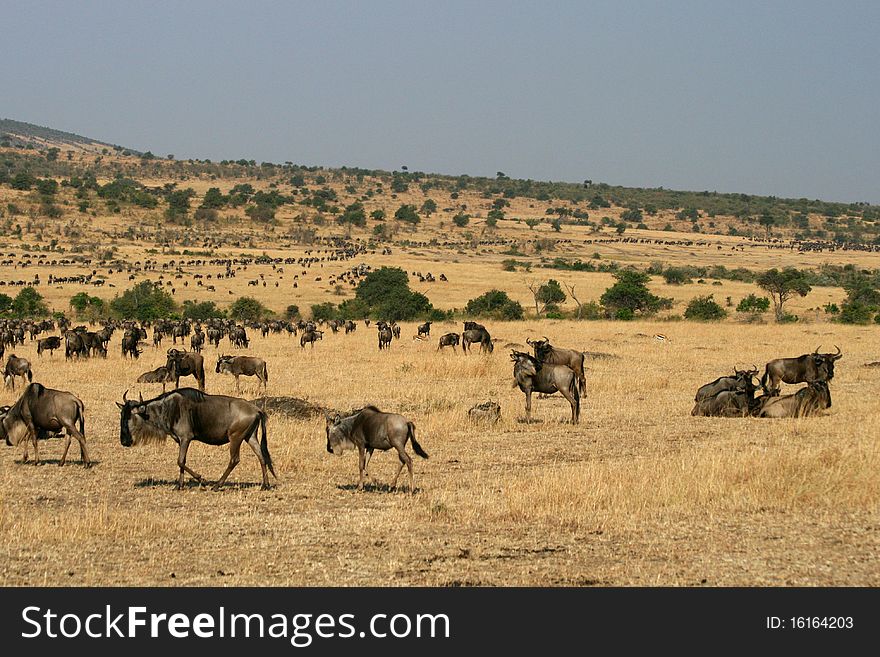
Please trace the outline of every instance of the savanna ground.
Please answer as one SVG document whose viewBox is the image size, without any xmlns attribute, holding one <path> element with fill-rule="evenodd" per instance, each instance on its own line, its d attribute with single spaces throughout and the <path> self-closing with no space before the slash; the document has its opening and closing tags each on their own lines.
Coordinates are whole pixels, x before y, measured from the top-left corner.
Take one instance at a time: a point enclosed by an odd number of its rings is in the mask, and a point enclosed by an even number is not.
<svg viewBox="0 0 880 657">
<path fill-rule="evenodd" d="M 62 354 L 38 359 L 31 344 L 16 350 L 33 360 L 37 379 L 48 386 L 75 391 L 85 401 L 87 436 L 95 466 L 87 471 L 75 461 L 59 469 L 60 440 L 42 443 L 40 467 L 21 463 L 21 450 L 5 447 L 0 452 L 0 579 L 7 585 L 834 585 L 880 584 L 880 448 L 875 430 L 880 414 L 875 398 L 880 370 L 861 366 L 878 358 L 875 329 L 817 324 L 798 326 L 529 321 L 489 324 L 498 341 L 493 355 L 436 352 L 436 336 L 457 326 L 435 325 L 430 344 L 411 340 L 416 327 L 407 324 L 389 352 L 377 352 L 375 331 L 362 325 L 350 336 L 326 334 L 313 350 L 286 336 L 255 337 L 250 351 L 268 359 L 271 395 L 294 395 L 331 408 L 348 409 L 370 403 L 411 417 L 430 460 L 415 459 L 417 495 L 386 489 L 398 462 L 391 453 L 376 454 L 370 467 L 375 484 L 356 492 L 357 458 L 352 452 L 336 458 L 325 451 L 324 418 L 302 421 L 270 415 L 269 445 L 280 479 L 270 492 L 260 492 L 258 461 L 248 449 L 222 493 L 195 485 L 176 491 L 176 444 L 122 448 L 116 402 L 125 389 L 150 396 L 159 389 L 133 383 L 138 374 L 163 362 L 164 350 L 147 349 L 138 362 L 120 360 L 117 333 L 108 359 L 66 364 Z M 790 421 L 690 417 L 694 388 L 733 367 L 810 350 L 818 344 L 839 344 L 844 352 L 832 387 L 833 407 L 820 417 Z M 559 344 L 611 355 L 587 361 L 588 389 L 579 426 L 567 425 L 568 405 L 560 396 L 535 400 L 533 424 L 522 423 L 524 396 L 512 387 L 508 345 L 545 333 Z M 188 464 L 212 480 L 226 466 L 227 449 L 193 444 Z M 465 412 L 472 404 L 491 399 L 500 402 L 504 418 L 495 426 L 470 425 Z M 214 374 L 215 349 L 207 349 L 208 392 L 234 394 L 233 379 Z M 242 396 L 258 397 L 255 382 L 246 382 Z M 658 330 L 671 338 L 664 344 L 650 338 Z M 5 390 L 0 402 L 11 403 L 16 395 Z"/>
</svg>

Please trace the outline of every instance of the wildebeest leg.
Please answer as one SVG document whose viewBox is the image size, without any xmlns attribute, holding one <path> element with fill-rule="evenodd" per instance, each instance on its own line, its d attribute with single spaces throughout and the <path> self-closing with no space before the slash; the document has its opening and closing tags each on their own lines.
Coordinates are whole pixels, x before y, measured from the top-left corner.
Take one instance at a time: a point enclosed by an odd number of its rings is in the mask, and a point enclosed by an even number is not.
<svg viewBox="0 0 880 657">
<path fill-rule="evenodd" d="M 262 472 L 262 480 L 261 490 L 269 490 L 270 486 L 268 480 L 267 465 L 260 445 L 257 439 L 256 430 L 254 432 L 247 441 L 248 444 L 252 449 L 256 455 L 260 463 Z"/>
<path fill-rule="evenodd" d="M 240 461 L 240 452 L 241 440 L 236 440 L 230 440 L 230 460 L 228 465 L 221 478 L 217 481 L 213 487 L 213 490 L 217 491 L 225 482 L 228 476 Z"/>
<path fill-rule="evenodd" d="M 68 429 L 65 435 L 65 444 L 62 456 L 59 462 L 59 468 L 65 464 L 67 455 L 71 444 L 71 437 Z"/>
<path fill-rule="evenodd" d="M 366 450 L 364 446 L 359 446 L 359 482 L 358 480 L 357 490 L 363 490 L 364 486 L 365 473 L 366 467 Z"/>
<path fill-rule="evenodd" d="M 237 375 L 235 375 L 235 382 L 236 392 L 239 392 L 240 390 L 240 385 L 239 376 Z"/>
<path fill-rule="evenodd" d="M 85 437 L 81 430 L 72 425 L 65 425 L 67 440 L 64 452 L 59 467 L 64 465 L 68 447 L 70 446 L 71 440 L 71 436 L 77 440 L 80 446 L 81 458 L 86 469 L 92 465 L 87 450 Z"/>
<path fill-rule="evenodd" d="M 526 396 L 526 416 L 527 422 L 531 422 L 531 401 L 532 391 L 533 390 L 529 389 L 525 392 Z"/>
<path fill-rule="evenodd" d="M 178 464 L 180 472 L 177 489 L 182 489 L 184 485 L 184 480 L 185 472 L 189 473 L 194 478 L 200 483 L 204 481 L 203 477 L 194 471 L 186 465 L 186 458 L 190 440 L 189 438 L 179 439 L 179 451 Z"/>
<path fill-rule="evenodd" d="M 406 452 L 403 446 L 399 447 L 395 446 L 399 455 L 400 465 L 391 485 L 392 488 L 396 488 L 397 482 L 405 464 L 408 469 L 409 480 L 410 486 L 410 491 L 413 495 L 415 491 L 414 487 L 412 459 Z"/>
<path fill-rule="evenodd" d="M 368 472 L 368 465 L 370 461 L 373 454 L 374 450 L 373 448 L 366 448 L 366 454 L 364 466 L 364 474 L 366 478 L 371 478 Z"/>
</svg>

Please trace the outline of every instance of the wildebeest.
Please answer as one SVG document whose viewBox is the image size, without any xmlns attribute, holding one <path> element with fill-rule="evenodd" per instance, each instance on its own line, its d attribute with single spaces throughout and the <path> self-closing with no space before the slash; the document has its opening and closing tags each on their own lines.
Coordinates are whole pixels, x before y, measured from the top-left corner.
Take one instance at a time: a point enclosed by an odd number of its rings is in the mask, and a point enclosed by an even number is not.
<svg viewBox="0 0 880 657">
<path fill-rule="evenodd" d="M 193 352 L 200 353 L 203 347 L 205 339 L 205 333 L 198 329 L 190 338 L 190 347 Z"/>
<path fill-rule="evenodd" d="M 766 395 L 760 398 L 761 405 L 754 414 L 758 417 L 775 418 L 797 418 L 815 415 L 820 411 L 831 407 L 831 398 L 830 391 L 827 381 L 812 381 L 795 393 L 782 396 L 774 396 Z"/>
<path fill-rule="evenodd" d="M 4 381 L 6 386 L 15 389 L 15 377 L 20 376 L 24 382 L 25 378 L 28 382 L 32 382 L 33 376 L 31 369 L 31 364 L 27 359 L 18 357 L 13 353 L 8 357 L 4 370 Z"/>
<path fill-rule="evenodd" d="M 37 352 L 38 356 L 41 355 L 43 351 L 49 351 L 52 356 L 55 350 L 61 347 L 61 336 L 50 336 L 37 340 Z"/>
<path fill-rule="evenodd" d="M 691 416 L 745 417 L 755 413 L 758 403 L 753 396 L 757 388 L 753 381 L 755 370 L 735 371 L 739 374 L 735 377 L 725 377 L 733 381 L 723 384 L 727 387 L 720 387 L 720 379 L 699 389 L 701 390 L 710 386 L 716 386 L 715 392 L 710 395 L 697 393 Z"/>
<path fill-rule="evenodd" d="M 300 338 L 301 348 L 304 348 L 305 343 L 310 343 L 310 347 L 314 348 L 313 347 L 315 342 L 323 339 L 323 331 L 313 329 L 311 330 L 305 330 L 302 334 Z"/>
<path fill-rule="evenodd" d="M 464 330 L 461 336 L 462 351 L 467 354 L 472 343 L 479 343 L 481 347 L 481 351 L 487 351 L 491 353 L 494 349 L 490 334 L 485 327 L 474 322 L 464 322 Z"/>
<path fill-rule="evenodd" d="M 198 384 L 200 390 L 204 391 L 206 382 L 203 358 L 201 354 L 175 349 L 168 349 L 167 356 L 166 366 L 170 371 L 175 383 L 175 388 L 179 388 L 179 379 L 184 376 L 194 376 Z"/>
<path fill-rule="evenodd" d="M 552 394 L 558 391 L 569 401 L 571 408 L 573 425 L 578 423 L 580 410 L 580 393 L 578 387 L 578 377 L 568 366 L 544 363 L 535 358 L 530 354 L 523 352 L 511 351 L 511 359 L 514 363 L 514 377 L 515 383 L 526 396 L 526 414 L 527 420 L 531 420 L 531 397 L 533 392 Z"/>
<path fill-rule="evenodd" d="M 127 447 L 139 442 L 163 439 L 170 435 L 179 445 L 178 464 L 179 468 L 178 489 L 183 488 L 185 472 L 203 484 L 204 478 L 186 465 L 187 450 L 192 440 L 212 445 L 230 444 L 230 461 L 223 474 L 214 486 L 215 490 L 220 488 L 240 460 L 241 442 L 247 442 L 257 456 L 262 469 L 262 489 L 269 489 L 267 470 L 276 478 L 267 444 L 266 414 L 253 404 L 242 399 L 220 395 L 210 395 L 192 388 L 183 388 L 162 394 L 149 401 L 130 401 L 123 394 L 123 403 L 116 402 L 121 411 L 120 443 Z M 263 438 L 258 442 L 257 435 L 261 428 Z"/>
<path fill-rule="evenodd" d="M 15 404 L 0 411 L 0 437 L 9 445 L 25 444 L 24 461 L 28 460 L 27 441 L 31 440 L 34 447 L 34 464 L 38 464 L 38 439 L 64 430 L 66 434 L 66 443 L 58 466 L 64 466 L 71 441 L 71 436 L 77 439 L 80 446 L 82 462 L 87 467 L 91 466 L 84 434 L 84 406 L 82 401 L 72 393 L 46 388 L 41 383 L 30 383 Z"/>
<path fill-rule="evenodd" d="M 163 365 L 153 370 L 144 373 L 139 376 L 137 380 L 138 383 L 162 383 L 164 393 L 166 389 L 166 384 L 175 381 L 174 377 L 171 371 L 168 367 Z"/>
<path fill-rule="evenodd" d="M 236 392 L 239 390 L 239 377 L 243 375 L 246 376 L 256 376 L 263 387 L 265 392 L 267 386 L 268 376 L 267 367 L 265 362 L 262 358 L 245 356 L 235 356 L 221 355 L 218 359 L 216 366 L 216 373 L 232 374 L 235 379 Z"/>
<path fill-rule="evenodd" d="M 430 332 L 432 321 L 426 321 L 425 323 L 417 327 L 417 336 L 423 336 L 430 337 Z"/>
<path fill-rule="evenodd" d="M 79 332 L 73 330 L 69 330 L 64 333 L 65 341 L 65 358 L 69 359 L 75 356 L 78 358 L 80 357 L 89 355 L 89 350 L 82 336 Z"/>
<path fill-rule="evenodd" d="M 783 358 L 771 360 L 766 364 L 765 371 L 761 379 L 761 385 L 767 395 L 778 395 L 780 390 L 780 382 L 792 384 L 796 383 L 820 381 L 830 381 L 834 375 L 834 362 L 842 357 L 841 350 L 836 346 L 837 354 L 819 353 L 819 347 L 811 354 L 805 354 L 795 358 Z"/>
<path fill-rule="evenodd" d="M 452 346 L 454 351 L 455 351 L 458 344 L 459 344 L 460 338 L 459 334 L 453 332 L 451 333 L 447 333 L 440 337 L 439 342 L 438 351 L 447 346 Z"/>
<path fill-rule="evenodd" d="M 229 339 L 233 346 L 240 348 L 247 348 L 249 344 L 249 341 L 246 330 L 243 326 L 236 326 L 229 330 Z"/>
<path fill-rule="evenodd" d="M 395 322 L 392 322 L 391 328 L 393 336 L 395 339 L 399 339 L 401 334 L 401 329 L 400 325 Z"/>
<path fill-rule="evenodd" d="M 584 353 L 580 351 L 555 347 L 551 345 L 549 340 L 546 336 L 541 340 L 532 340 L 526 339 L 527 344 L 533 348 L 535 358 L 544 363 L 563 365 L 567 366 L 577 374 L 579 383 L 579 389 L 582 395 L 586 389 L 586 383 L 584 369 L 584 362 L 585 358 Z"/>
<path fill-rule="evenodd" d="M 758 370 L 754 368 L 750 370 L 739 370 L 734 367 L 734 376 L 721 376 L 715 380 L 700 387 L 695 396 L 695 402 L 714 396 L 723 391 L 728 390 L 735 390 L 743 385 L 740 383 L 745 380 L 752 381 L 753 377 L 757 376 Z"/>
<path fill-rule="evenodd" d="M 391 344 L 393 335 L 390 327 L 386 326 L 378 329 L 378 346 L 379 350 L 389 349 Z"/>
<path fill-rule="evenodd" d="M 391 484 L 391 488 L 395 488 L 404 464 L 408 468 L 410 492 L 415 493 L 412 460 L 405 450 L 407 440 L 411 441 L 414 451 L 421 457 L 427 459 L 428 455 L 416 440 L 414 423 L 399 414 L 386 413 L 373 406 L 367 406 L 356 413 L 344 418 L 337 414 L 332 416 L 326 414 L 327 452 L 340 456 L 347 447 L 357 448 L 359 455 L 359 473 L 358 490 L 363 489 L 368 465 L 374 450 L 384 451 L 393 447 L 397 450 L 400 466 Z"/>
<path fill-rule="evenodd" d="M 350 320 L 348 320 L 345 324 L 345 334 L 348 334 L 357 330 L 357 326 L 354 321 Z"/>
<path fill-rule="evenodd" d="M 127 330 L 123 336 L 121 344 L 122 356 L 130 356 L 135 359 L 138 359 L 141 352 L 138 348 L 139 336 L 139 332 Z"/>
</svg>

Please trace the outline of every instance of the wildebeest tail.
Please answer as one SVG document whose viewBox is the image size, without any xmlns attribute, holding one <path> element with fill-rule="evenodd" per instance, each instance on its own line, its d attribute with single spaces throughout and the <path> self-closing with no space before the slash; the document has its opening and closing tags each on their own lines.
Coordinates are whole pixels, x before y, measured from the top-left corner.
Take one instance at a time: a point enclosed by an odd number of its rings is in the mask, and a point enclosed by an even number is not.
<svg viewBox="0 0 880 657">
<path fill-rule="evenodd" d="M 77 408 L 78 414 L 78 422 L 80 434 L 85 437 L 84 422 L 84 405 L 81 400 L 78 400 Z"/>
<path fill-rule="evenodd" d="M 268 449 L 267 438 L 267 414 L 260 410 L 259 417 L 259 422 L 262 434 L 261 437 L 261 452 L 264 460 L 271 474 L 277 479 L 277 476 L 274 470 L 272 460 Z"/>
<path fill-rule="evenodd" d="M 268 373 L 267 366 L 264 362 L 263 367 L 263 379 L 266 384 L 268 381 Z"/>
<path fill-rule="evenodd" d="M 27 376 L 28 382 L 32 382 L 33 380 L 33 375 L 31 370 L 29 368 L 27 371 Z"/>
<path fill-rule="evenodd" d="M 579 385 L 579 380 L 577 374 L 571 378 L 570 387 L 570 392 L 572 396 L 575 401 L 575 417 L 579 418 L 580 410 L 581 397 Z"/>
<path fill-rule="evenodd" d="M 410 440 L 414 450 L 417 455 L 425 459 L 429 458 L 428 454 L 424 450 L 418 442 L 417 442 L 415 434 L 415 426 L 413 422 L 407 422 L 408 432 L 408 436 Z"/>
</svg>

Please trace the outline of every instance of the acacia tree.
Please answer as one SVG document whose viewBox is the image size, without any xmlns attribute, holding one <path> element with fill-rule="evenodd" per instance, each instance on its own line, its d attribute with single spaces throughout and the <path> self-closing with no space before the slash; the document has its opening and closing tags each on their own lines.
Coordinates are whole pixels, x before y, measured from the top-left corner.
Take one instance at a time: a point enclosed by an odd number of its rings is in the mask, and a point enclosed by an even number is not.
<svg viewBox="0 0 880 657">
<path fill-rule="evenodd" d="M 757 282 L 758 286 L 770 294 L 774 306 L 776 321 L 782 321 L 785 317 L 784 304 L 795 295 L 804 297 L 812 290 L 805 272 L 792 267 L 788 267 L 781 270 L 773 268 L 758 277 Z"/>
</svg>

